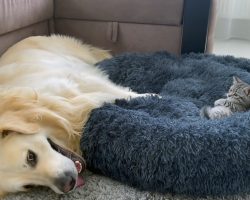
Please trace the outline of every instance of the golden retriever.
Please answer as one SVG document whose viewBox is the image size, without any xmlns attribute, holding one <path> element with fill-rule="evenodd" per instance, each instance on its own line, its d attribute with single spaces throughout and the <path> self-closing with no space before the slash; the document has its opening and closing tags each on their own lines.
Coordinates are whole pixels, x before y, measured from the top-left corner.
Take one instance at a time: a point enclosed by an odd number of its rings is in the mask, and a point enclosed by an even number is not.
<svg viewBox="0 0 250 200">
<path fill-rule="evenodd" d="M 4 53 L 0 59 L 0 181 L 0 196 L 12 192 L 25 191 L 31 187 L 36 185 L 49 187 L 57 193 L 67 193 L 71 191 L 75 188 L 84 184 L 81 174 L 84 170 L 85 166 L 84 160 L 78 155 L 81 155 L 79 143 L 83 127 L 87 120 L 91 111 L 101 106 L 106 102 L 114 102 L 115 99 L 122 98 L 127 99 L 145 95 L 135 93 L 129 89 L 117 85 L 110 81 L 107 76 L 93 64 L 112 56 L 107 51 L 83 44 L 79 41 L 69 37 L 56 35 L 47 37 L 43 36 L 31 37 L 23 40 L 10 48 Z"/>
</svg>

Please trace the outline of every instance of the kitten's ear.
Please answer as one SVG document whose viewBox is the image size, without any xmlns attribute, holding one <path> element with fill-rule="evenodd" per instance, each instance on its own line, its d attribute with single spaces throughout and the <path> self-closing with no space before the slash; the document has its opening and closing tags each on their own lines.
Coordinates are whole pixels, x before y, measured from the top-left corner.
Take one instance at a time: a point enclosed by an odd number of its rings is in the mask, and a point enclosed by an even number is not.
<svg viewBox="0 0 250 200">
<path fill-rule="evenodd" d="M 239 77 L 235 76 L 233 76 L 233 82 L 234 84 L 238 83 L 243 82 Z"/>
<path fill-rule="evenodd" d="M 246 87 L 245 89 L 244 87 L 244 93 L 248 96 L 250 96 L 250 87 Z"/>
</svg>

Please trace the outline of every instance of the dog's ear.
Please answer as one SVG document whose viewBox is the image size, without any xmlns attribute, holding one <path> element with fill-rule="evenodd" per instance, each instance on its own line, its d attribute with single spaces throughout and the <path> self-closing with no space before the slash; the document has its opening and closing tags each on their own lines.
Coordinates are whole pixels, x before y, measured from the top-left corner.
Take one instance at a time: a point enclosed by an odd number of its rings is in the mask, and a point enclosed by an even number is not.
<svg viewBox="0 0 250 200">
<path fill-rule="evenodd" d="M 31 89 L 22 87 L 20 88 L 16 88 L 0 91 L 0 137 L 5 137 L 10 134 L 14 132 L 25 134 L 32 134 L 38 132 L 39 128 L 37 123 L 35 123 L 35 116 L 39 114 L 39 110 L 36 110 L 38 99 L 38 94 Z"/>
<path fill-rule="evenodd" d="M 10 118 L 2 120 L 1 119 L 0 126 L 0 136 L 3 138 L 10 134 L 11 133 L 15 132 L 25 134 L 33 134 L 38 132 L 39 131 L 39 127 L 38 124 L 33 123 L 29 122 L 27 122 L 17 117 L 12 117 L 14 118 Z"/>
</svg>

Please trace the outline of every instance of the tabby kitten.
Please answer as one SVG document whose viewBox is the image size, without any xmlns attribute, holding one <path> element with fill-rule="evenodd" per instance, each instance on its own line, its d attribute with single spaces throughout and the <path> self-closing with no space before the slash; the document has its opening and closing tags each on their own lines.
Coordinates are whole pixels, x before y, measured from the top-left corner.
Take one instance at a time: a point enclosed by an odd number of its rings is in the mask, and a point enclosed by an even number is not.
<svg viewBox="0 0 250 200">
<path fill-rule="evenodd" d="M 202 108 L 200 113 L 202 117 L 204 117 L 208 119 L 218 119 L 229 116 L 233 113 L 236 112 L 247 111 L 250 107 L 250 85 L 244 82 L 237 77 L 233 77 L 233 83 L 229 90 L 227 94 L 227 98 L 223 99 L 220 99 L 214 102 L 214 107 L 205 106 Z"/>
</svg>

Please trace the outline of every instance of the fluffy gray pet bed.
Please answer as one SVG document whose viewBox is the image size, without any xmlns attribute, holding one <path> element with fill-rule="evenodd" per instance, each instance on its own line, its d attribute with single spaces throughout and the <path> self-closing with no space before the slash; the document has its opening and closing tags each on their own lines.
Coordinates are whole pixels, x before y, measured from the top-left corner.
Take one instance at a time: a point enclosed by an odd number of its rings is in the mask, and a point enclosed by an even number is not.
<svg viewBox="0 0 250 200">
<path fill-rule="evenodd" d="M 86 156 L 88 168 L 140 189 L 165 193 L 173 193 L 193 195 L 217 195 L 242 194 L 250 192 L 250 112 L 238 113 L 230 117 L 220 120 L 210 120 L 202 119 L 199 115 L 200 108 L 205 105 L 212 105 L 214 101 L 223 96 L 228 89 L 232 82 L 232 76 L 236 75 L 250 84 L 250 61 L 246 59 L 238 59 L 231 57 L 220 57 L 198 54 L 186 55 L 178 58 L 163 52 L 152 54 L 127 54 L 116 57 L 101 63 L 100 67 L 106 72 L 115 83 L 130 87 L 134 90 L 141 93 L 158 93 L 162 95 L 162 99 L 155 97 L 139 98 L 129 101 L 117 100 L 116 104 L 108 104 L 93 111 L 85 129 L 84 136 L 81 141 L 81 146 Z"/>
</svg>

